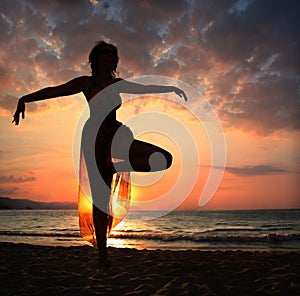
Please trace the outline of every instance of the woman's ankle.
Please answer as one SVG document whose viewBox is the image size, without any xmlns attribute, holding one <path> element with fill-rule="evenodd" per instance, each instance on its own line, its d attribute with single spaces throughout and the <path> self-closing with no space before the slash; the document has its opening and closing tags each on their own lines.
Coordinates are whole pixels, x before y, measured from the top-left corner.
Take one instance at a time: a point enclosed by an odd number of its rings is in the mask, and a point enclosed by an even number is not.
<svg viewBox="0 0 300 296">
<path fill-rule="evenodd" d="M 103 248 L 99 249 L 99 257 L 100 259 L 104 258 L 108 258 L 108 253 L 106 248 Z"/>
</svg>

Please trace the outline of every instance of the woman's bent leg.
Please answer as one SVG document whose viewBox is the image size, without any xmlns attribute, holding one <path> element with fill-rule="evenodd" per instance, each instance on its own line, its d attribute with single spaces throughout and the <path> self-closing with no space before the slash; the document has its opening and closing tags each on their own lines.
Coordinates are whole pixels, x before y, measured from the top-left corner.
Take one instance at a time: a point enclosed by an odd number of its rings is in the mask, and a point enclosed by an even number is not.
<svg viewBox="0 0 300 296">
<path fill-rule="evenodd" d="M 129 171 L 148 172 L 162 171 L 170 167 L 173 159 L 171 154 L 167 151 L 159 147 L 152 144 L 137 140 L 134 140 L 131 145 L 129 151 L 129 156 L 119 155 L 113 156 L 116 158 L 126 159 L 127 160 L 114 164 L 116 171 L 123 172 Z"/>
</svg>

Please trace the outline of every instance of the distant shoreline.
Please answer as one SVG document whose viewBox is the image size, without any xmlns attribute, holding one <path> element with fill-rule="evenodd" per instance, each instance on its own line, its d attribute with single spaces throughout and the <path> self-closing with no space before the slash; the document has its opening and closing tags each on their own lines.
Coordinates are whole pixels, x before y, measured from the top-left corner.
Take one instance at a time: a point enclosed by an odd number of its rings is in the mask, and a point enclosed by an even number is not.
<svg viewBox="0 0 300 296">
<path fill-rule="evenodd" d="M 78 203 L 70 202 L 49 202 L 33 201 L 29 199 L 24 198 L 20 198 L 0 197 L 0 210 L 78 210 Z M 198 211 L 215 211 L 213 212 L 220 211 L 275 211 L 279 210 L 286 211 L 296 211 L 300 210 L 300 208 L 277 208 L 271 209 L 273 208 L 259 209 L 204 209 L 198 208 L 200 209 L 178 209 L 172 210 L 177 212 Z M 153 210 L 150 212 L 168 212 L 170 211 L 164 210 Z M 133 212 L 143 212 L 138 210 L 130 210 Z M 148 212 L 150 211 L 143 211 Z"/>
<path fill-rule="evenodd" d="M 78 203 L 64 202 L 39 202 L 33 201 L 29 199 L 14 199 L 7 197 L 0 197 L 0 210 L 77 210 L 78 205 L 76 204 Z"/>
<path fill-rule="evenodd" d="M 0 208 L 1 212 L 2 210 L 5 211 L 45 211 L 43 210 L 48 211 L 62 210 L 73 211 L 78 209 L 76 208 L 37 208 L 39 209 L 35 208 Z"/>
</svg>

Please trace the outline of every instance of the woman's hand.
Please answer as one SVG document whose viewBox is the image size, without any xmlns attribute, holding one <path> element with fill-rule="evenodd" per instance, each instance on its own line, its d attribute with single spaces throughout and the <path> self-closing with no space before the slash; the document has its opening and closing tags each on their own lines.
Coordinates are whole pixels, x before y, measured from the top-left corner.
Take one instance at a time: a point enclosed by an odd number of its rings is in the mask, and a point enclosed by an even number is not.
<svg viewBox="0 0 300 296">
<path fill-rule="evenodd" d="M 20 117 L 20 113 L 22 113 L 22 119 L 26 118 L 25 117 L 25 100 L 22 98 L 20 98 L 17 105 L 17 108 L 14 115 L 13 114 L 13 119 L 12 123 L 16 122 L 15 123 L 15 125 L 18 125 L 19 123 Z"/>
<path fill-rule="evenodd" d="M 174 87 L 174 92 L 179 96 L 182 98 L 184 98 L 185 101 L 187 101 L 187 97 L 184 91 L 183 90 L 176 87 Z"/>
</svg>

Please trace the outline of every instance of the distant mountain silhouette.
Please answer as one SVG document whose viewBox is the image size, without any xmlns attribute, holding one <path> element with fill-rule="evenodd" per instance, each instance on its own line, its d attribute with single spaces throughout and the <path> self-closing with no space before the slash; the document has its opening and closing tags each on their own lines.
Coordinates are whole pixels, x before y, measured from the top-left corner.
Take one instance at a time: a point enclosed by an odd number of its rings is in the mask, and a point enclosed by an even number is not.
<svg viewBox="0 0 300 296">
<path fill-rule="evenodd" d="M 77 209 L 77 203 L 65 202 L 37 202 L 27 199 L 14 199 L 6 197 L 0 197 L 0 209 L 52 209 L 67 209 L 65 210 L 74 209 L 72 210 Z"/>
</svg>

